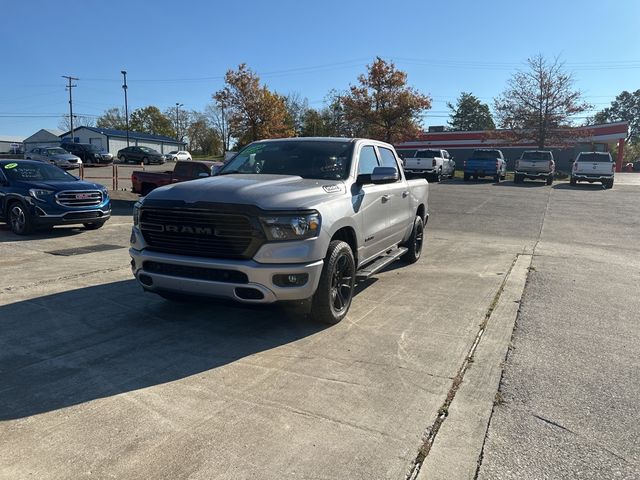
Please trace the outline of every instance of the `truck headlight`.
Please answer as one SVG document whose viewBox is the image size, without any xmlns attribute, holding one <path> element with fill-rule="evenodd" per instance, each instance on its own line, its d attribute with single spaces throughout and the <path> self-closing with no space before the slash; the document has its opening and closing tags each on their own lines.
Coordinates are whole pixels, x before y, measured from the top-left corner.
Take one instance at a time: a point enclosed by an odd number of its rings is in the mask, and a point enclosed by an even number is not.
<svg viewBox="0 0 640 480">
<path fill-rule="evenodd" d="M 319 213 L 316 212 L 307 214 L 292 214 L 260 217 L 261 223 L 268 239 L 274 241 L 298 240 L 317 237 L 320 230 L 320 224 L 321 218 Z"/>
<path fill-rule="evenodd" d="M 55 193 L 55 192 L 51 190 L 41 189 L 30 189 L 29 191 L 29 195 L 37 200 L 44 201 L 49 197 Z"/>
<path fill-rule="evenodd" d="M 138 226 L 139 222 L 139 213 L 141 205 L 141 203 L 140 202 L 136 202 L 133 207 L 133 224 L 134 226 Z"/>
</svg>

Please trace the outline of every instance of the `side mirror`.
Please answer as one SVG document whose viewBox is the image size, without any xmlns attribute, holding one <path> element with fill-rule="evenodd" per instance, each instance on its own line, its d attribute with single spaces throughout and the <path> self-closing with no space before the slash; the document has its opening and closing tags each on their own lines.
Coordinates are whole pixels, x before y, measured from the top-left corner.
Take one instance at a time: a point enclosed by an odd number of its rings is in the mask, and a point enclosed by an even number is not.
<svg viewBox="0 0 640 480">
<path fill-rule="evenodd" d="M 210 174 L 205 172 L 202 172 L 198 174 L 198 178 L 205 178 L 211 176 Z"/>
<path fill-rule="evenodd" d="M 371 183 L 376 184 L 380 184 L 393 183 L 399 180 L 399 174 L 398 170 L 394 167 L 375 167 L 371 175 Z"/>
</svg>

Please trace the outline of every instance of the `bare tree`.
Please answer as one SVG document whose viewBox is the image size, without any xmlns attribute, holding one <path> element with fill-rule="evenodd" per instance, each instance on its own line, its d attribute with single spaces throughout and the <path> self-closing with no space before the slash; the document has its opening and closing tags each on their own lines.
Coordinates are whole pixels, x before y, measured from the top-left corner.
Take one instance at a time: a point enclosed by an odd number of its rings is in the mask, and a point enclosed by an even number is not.
<svg viewBox="0 0 640 480">
<path fill-rule="evenodd" d="M 73 123 L 74 129 L 84 126 L 88 127 L 92 127 L 96 126 L 96 122 L 94 117 L 90 116 L 80 115 L 74 115 L 74 119 Z M 62 116 L 58 124 L 58 128 L 63 131 L 67 132 L 71 130 L 71 124 L 70 119 L 68 114 Z"/>
<path fill-rule="evenodd" d="M 205 108 L 204 115 L 206 118 L 208 123 L 215 131 L 217 135 L 222 141 L 222 145 L 223 153 L 230 150 L 231 136 L 229 125 L 229 109 L 222 97 L 221 99 L 209 104 Z"/>
<path fill-rule="evenodd" d="M 528 70 L 516 72 L 508 81 L 506 90 L 494 101 L 495 113 L 500 127 L 505 129 L 512 140 L 534 140 L 540 149 L 555 143 L 563 143 L 573 136 L 572 125 L 571 116 L 585 112 L 592 106 L 583 101 L 581 92 L 575 89 L 572 75 L 564 71 L 563 64 L 557 57 L 551 62 L 539 54 L 528 60 Z"/>
</svg>

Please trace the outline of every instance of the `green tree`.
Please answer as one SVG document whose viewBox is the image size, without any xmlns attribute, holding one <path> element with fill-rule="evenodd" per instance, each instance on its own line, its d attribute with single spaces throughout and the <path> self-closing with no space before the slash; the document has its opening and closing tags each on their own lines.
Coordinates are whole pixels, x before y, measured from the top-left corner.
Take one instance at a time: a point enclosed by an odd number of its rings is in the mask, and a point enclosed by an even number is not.
<svg viewBox="0 0 640 480">
<path fill-rule="evenodd" d="M 508 130 L 509 137 L 514 140 L 532 139 L 536 141 L 538 148 L 542 149 L 552 143 L 562 143 L 570 139 L 575 133 L 566 127 L 571 126 L 571 117 L 586 111 L 592 106 L 582 100 L 582 93 L 574 88 L 574 80 L 571 74 L 564 71 L 563 65 L 557 58 L 550 62 L 540 54 L 528 60 L 528 70 L 516 72 L 508 81 L 506 90 L 494 101 L 494 110 L 500 127 Z"/>
<path fill-rule="evenodd" d="M 604 123 L 620 121 L 626 121 L 629 125 L 629 131 L 626 140 L 632 144 L 640 144 L 640 88 L 634 92 L 624 91 L 617 96 L 610 106 L 597 113 L 592 120 L 597 123 Z"/>
<path fill-rule="evenodd" d="M 102 128 L 108 128 L 122 130 L 126 130 L 126 121 L 124 113 L 119 107 L 114 107 L 107 110 L 97 119 L 96 126 Z"/>
<path fill-rule="evenodd" d="M 175 138 L 176 133 L 169 118 L 167 118 L 156 106 L 148 106 L 146 107 L 137 109 L 133 111 L 130 117 L 130 130 L 137 132 L 148 133 L 158 135 L 163 135 L 168 137 Z"/>
<path fill-rule="evenodd" d="M 295 132 L 292 125 L 284 96 L 270 91 L 266 86 L 261 86 L 259 77 L 244 64 L 240 64 L 237 70 L 229 70 L 226 74 L 224 88 L 213 95 L 215 102 L 220 106 L 224 105 L 226 114 L 228 118 L 230 135 L 235 138 L 238 148 L 253 141 L 266 138 L 279 138 L 293 136 Z"/>
<path fill-rule="evenodd" d="M 451 130 L 456 131 L 494 130 L 495 126 L 488 104 L 483 103 L 476 97 L 470 93 L 466 92 L 462 92 L 455 105 L 448 102 L 447 105 L 451 111 L 449 125 Z"/>
<path fill-rule="evenodd" d="M 204 115 L 200 113 L 189 125 L 187 129 L 187 133 L 190 143 L 189 147 L 192 152 L 199 153 L 205 155 L 213 155 L 217 156 L 222 154 L 222 141 L 214 128 L 212 128 Z"/>
<path fill-rule="evenodd" d="M 371 65 L 367 65 L 367 73 L 358 76 L 358 85 L 352 85 L 348 93 L 341 97 L 345 120 L 353 125 L 354 135 L 371 137 L 392 143 L 400 142 L 409 139 L 416 138 L 420 131 L 420 117 L 423 112 L 431 107 L 431 99 L 411 87 L 407 86 L 407 73 L 397 70 L 393 62 L 387 62 L 378 56 Z"/>
</svg>

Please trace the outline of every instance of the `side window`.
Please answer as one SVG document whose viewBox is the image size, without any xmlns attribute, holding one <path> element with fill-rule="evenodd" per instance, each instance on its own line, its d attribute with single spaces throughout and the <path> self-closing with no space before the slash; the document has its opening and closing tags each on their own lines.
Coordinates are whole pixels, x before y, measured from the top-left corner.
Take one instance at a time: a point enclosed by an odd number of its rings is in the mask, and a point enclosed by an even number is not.
<svg viewBox="0 0 640 480">
<path fill-rule="evenodd" d="M 177 163 L 174 169 L 174 174 L 177 175 L 181 176 L 188 177 L 192 176 L 192 171 L 191 166 L 192 165 L 185 162 L 181 162 Z"/>
<path fill-rule="evenodd" d="M 450 158 L 449 153 L 447 151 L 443 151 L 443 158 L 448 159 Z"/>
<path fill-rule="evenodd" d="M 358 168 L 358 175 L 363 174 L 372 174 L 374 168 L 379 166 L 375 150 L 373 146 L 368 145 L 363 147 L 360 151 L 359 155 Z"/>
<path fill-rule="evenodd" d="M 387 167 L 392 167 L 399 171 L 395 156 L 391 150 L 387 148 L 382 147 L 378 147 L 379 152 L 381 157 L 382 166 Z"/>
</svg>

